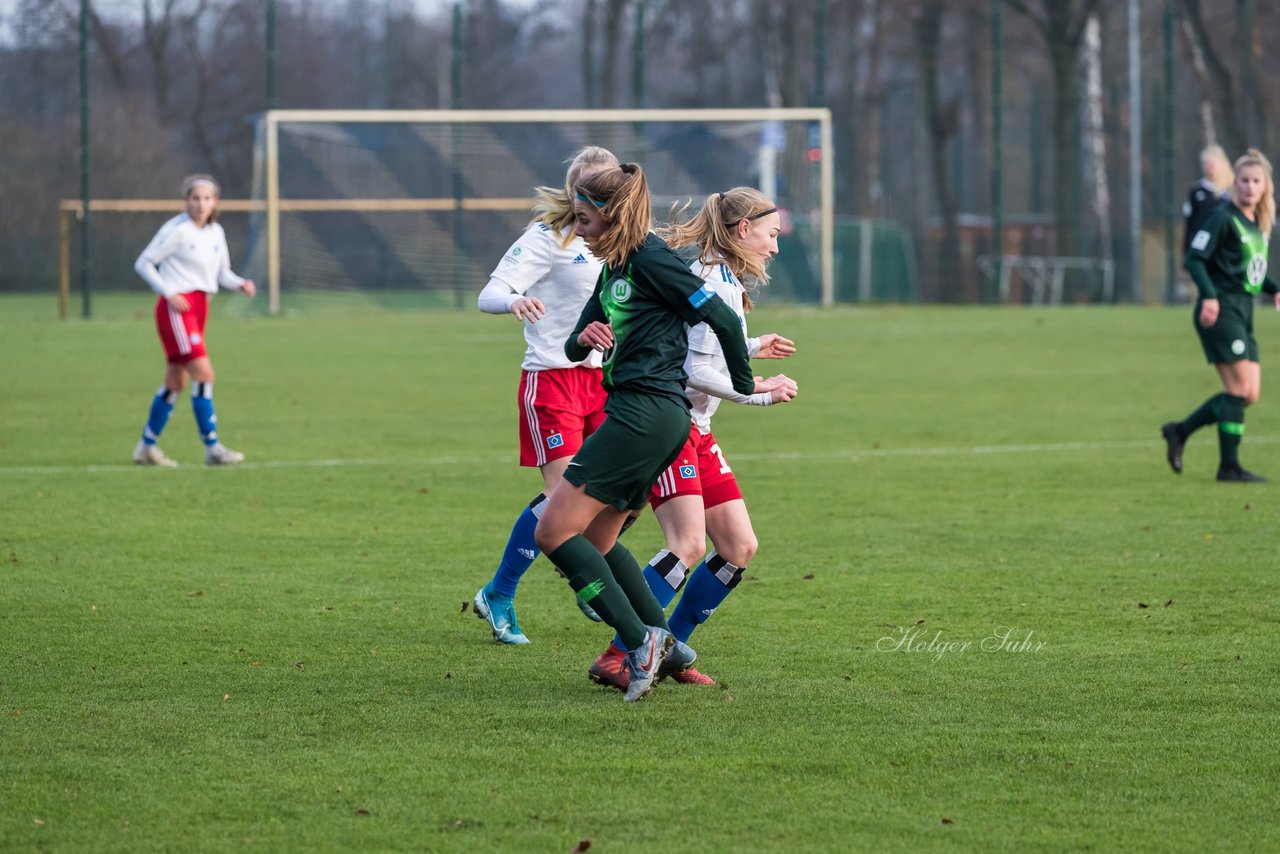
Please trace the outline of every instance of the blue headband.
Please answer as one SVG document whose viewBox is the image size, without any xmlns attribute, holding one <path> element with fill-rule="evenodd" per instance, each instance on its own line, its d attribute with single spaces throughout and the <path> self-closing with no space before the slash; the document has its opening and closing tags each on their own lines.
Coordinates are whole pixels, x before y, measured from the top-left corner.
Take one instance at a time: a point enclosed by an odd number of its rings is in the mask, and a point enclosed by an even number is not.
<svg viewBox="0 0 1280 854">
<path fill-rule="evenodd" d="M 576 193 L 576 198 L 581 201 L 591 204 L 598 208 L 603 208 L 606 203 L 592 199 L 582 193 Z"/>
</svg>

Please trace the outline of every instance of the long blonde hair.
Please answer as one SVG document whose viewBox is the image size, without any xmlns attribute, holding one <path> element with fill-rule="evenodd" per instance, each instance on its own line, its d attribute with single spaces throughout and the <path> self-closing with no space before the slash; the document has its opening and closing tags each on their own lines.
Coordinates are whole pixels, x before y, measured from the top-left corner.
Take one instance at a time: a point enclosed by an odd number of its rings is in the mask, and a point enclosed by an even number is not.
<svg viewBox="0 0 1280 854">
<path fill-rule="evenodd" d="M 1235 162 L 1235 170 L 1237 174 L 1245 167 L 1256 166 L 1261 168 L 1264 176 L 1264 191 L 1255 208 L 1255 221 L 1261 233 L 1269 239 L 1276 215 L 1275 190 L 1271 163 L 1259 150 L 1251 148 Z M 1238 203 L 1233 189 L 1232 199 Z"/>
<path fill-rule="evenodd" d="M 752 307 L 751 292 L 768 281 L 766 260 L 757 254 L 746 251 L 736 234 L 737 225 L 744 220 L 750 221 L 777 211 L 776 205 L 760 191 L 749 187 L 737 187 L 708 196 L 699 212 L 686 222 L 681 223 L 676 221 L 687 207 L 671 208 L 672 223 L 658 232 L 673 248 L 695 244 L 700 250 L 699 258 L 705 265 L 721 257 L 744 286 L 744 308 L 749 311 Z"/>
<path fill-rule="evenodd" d="M 626 258 L 643 244 L 651 228 L 652 220 L 650 195 L 642 168 L 636 163 L 622 163 L 615 167 L 604 169 L 578 180 L 573 189 L 575 199 L 580 196 L 598 208 L 605 222 L 605 230 L 592 247 L 593 254 L 614 268 L 621 268 Z"/>
<path fill-rule="evenodd" d="M 1213 183 L 1215 190 L 1220 194 L 1227 192 L 1232 186 L 1234 179 L 1234 174 L 1231 162 L 1222 146 L 1214 144 L 1208 146 L 1201 151 L 1200 156 L 1202 172 L 1206 179 L 1214 178 Z M 1217 174 L 1211 176 L 1211 171 Z"/>
<path fill-rule="evenodd" d="M 593 171 L 590 167 L 604 168 L 618 165 L 619 159 L 610 150 L 596 146 L 585 146 L 570 159 L 563 188 L 555 188 L 544 186 L 535 187 L 534 222 L 540 222 L 557 233 L 574 224 L 573 188 L 584 171 Z M 571 228 L 561 239 L 562 248 L 571 243 L 575 236 Z"/>
</svg>

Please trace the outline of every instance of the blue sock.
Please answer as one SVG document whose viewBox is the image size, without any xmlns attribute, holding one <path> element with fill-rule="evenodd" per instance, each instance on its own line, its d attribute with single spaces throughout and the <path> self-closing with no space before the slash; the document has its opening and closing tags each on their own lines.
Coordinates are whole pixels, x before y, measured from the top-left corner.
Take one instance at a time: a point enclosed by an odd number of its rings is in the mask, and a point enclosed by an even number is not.
<svg viewBox="0 0 1280 854">
<path fill-rule="evenodd" d="M 681 641 L 686 643 L 696 627 L 707 620 L 733 589 L 740 582 L 744 568 L 734 567 L 714 552 L 690 574 L 689 581 L 681 598 L 668 621 L 672 634 Z"/>
<path fill-rule="evenodd" d="M 152 402 L 148 418 L 143 430 L 142 439 L 145 444 L 152 445 L 156 444 L 161 433 L 165 427 L 173 409 L 177 394 L 162 385 L 157 391 Z"/>
<path fill-rule="evenodd" d="M 206 446 L 211 446 L 217 443 L 216 418 L 212 397 L 213 393 L 212 383 L 198 383 L 193 384 L 192 403 L 193 411 L 199 432 L 203 441 Z"/>
<path fill-rule="evenodd" d="M 685 581 L 687 573 L 687 566 L 678 557 L 667 550 L 662 548 L 642 571 L 648 586 L 661 607 L 665 610 Z M 624 650 L 620 636 L 615 636 L 613 643 Z"/>
<path fill-rule="evenodd" d="M 518 583 L 540 553 L 534 538 L 534 532 L 545 505 L 545 494 L 539 494 L 524 510 L 515 523 L 495 574 L 488 586 L 490 592 L 495 595 L 508 598 L 514 597 Z"/>
</svg>

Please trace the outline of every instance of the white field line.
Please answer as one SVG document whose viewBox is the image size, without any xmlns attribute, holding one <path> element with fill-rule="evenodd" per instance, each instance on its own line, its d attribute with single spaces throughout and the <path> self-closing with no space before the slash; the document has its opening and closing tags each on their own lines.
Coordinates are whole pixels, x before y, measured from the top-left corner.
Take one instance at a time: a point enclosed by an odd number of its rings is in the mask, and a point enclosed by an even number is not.
<svg viewBox="0 0 1280 854">
<path fill-rule="evenodd" d="M 731 454 L 734 460 L 762 461 L 849 460 L 912 457 L 943 457 L 1043 453 L 1065 453 L 1141 449 L 1150 449 L 1162 445 L 1159 440 L 1129 440 L 1125 441 L 992 445 L 961 447 L 842 449 L 824 451 L 787 451 Z M 507 454 L 500 457 L 471 457 L 447 455 L 430 457 L 389 459 L 371 458 L 284 460 L 240 463 L 233 468 L 243 470 L 397 466 L 401 467 L 461 464 L 473 465 L 509 461 L 515 467 L 512 455 Z M 115 473 L 137 471 L 144 467 L 128 464 L 114 465 L 46 466 L 0 466 L 0 475 L 47 475 Z M 1280 442 L 1280 436 L 1248 436 L 1249 444 L 1270 444 Z M 179 467 L 177 471 L 204 470 L 205 466 L 198 464 L 187 464 Z"/>
</svg>

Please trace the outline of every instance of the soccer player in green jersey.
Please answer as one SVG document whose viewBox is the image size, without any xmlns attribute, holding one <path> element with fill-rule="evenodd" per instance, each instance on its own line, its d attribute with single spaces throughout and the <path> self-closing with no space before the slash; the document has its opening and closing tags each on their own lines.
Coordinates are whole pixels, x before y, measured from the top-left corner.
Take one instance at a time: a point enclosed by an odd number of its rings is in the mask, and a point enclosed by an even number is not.
<svg viewBox="0 0 1280 854">
<path fill-rule="evenodd" d="M 1271 164 L 1259 151 L 1252 149 L 1236 161 L 1231 197 L 1213 211 L 1191 240 L 1184 264 L 1199 291 L 1192 318 L 1208 361 L 1215 367 L 1223 383 L 1223 392 L 1210 398 L 1182 421 L 1163 424 L 1161 431 L 1167 447 L 1167 459 L 1174 472 L 1181 474 L 1183 447 L 1193 431 L 1216 422 L 1221 456 L 1216 480 L 1226 482 L 1262 482 L 1266 479 L 1241 467 L 1237 452 L 1243 436 L 1245 408 L 1257 401 L 1260 391 L 1259 349 L 1253 334 L 1253 303 L 1259 292 L 1267 292 L 1280 312 L 1280 286 L 1267 273 L 1269 235 L 1275 221 L 1275 195 Z"/>
<path fill-rule="evenodd" d="M 538 545 L 579 594 L 622 638 L 631 680 L 623 700 L 634 701 L 646 696 L 666 659 L 666 669 L 681 670 L 693 665 L 695 654 L 671 636 L 663 610 L 649 588 L 635 559 L 616 539 L 629 512 L 643 507 L 657 478 L 679 454 L 689 434 L 690 406 L 686 393 L 687 328 L 705 321 L 720 341 L 734 390 L 749 395 L 755 388 L 739 317 L 651 230 L 651 201 L 645 177 L 639 165 L 627 163 L 581 178 L 575 186 L 576 232 L 604 264 L 598 283 L 564 349 L 571 360 L 581 360 L 592 349 L 602 352 L 607 419 L 583 444 L 552 493 L 534 534 Z"/>
</svg>

